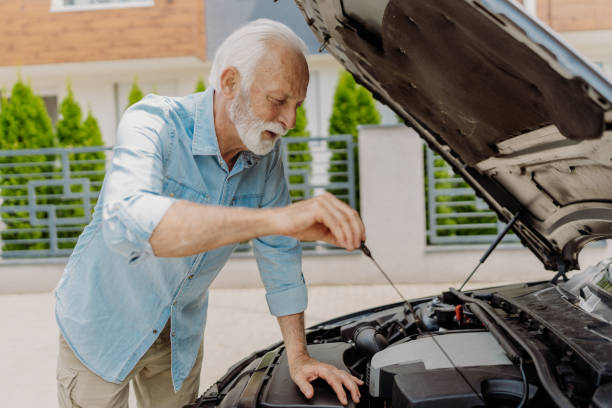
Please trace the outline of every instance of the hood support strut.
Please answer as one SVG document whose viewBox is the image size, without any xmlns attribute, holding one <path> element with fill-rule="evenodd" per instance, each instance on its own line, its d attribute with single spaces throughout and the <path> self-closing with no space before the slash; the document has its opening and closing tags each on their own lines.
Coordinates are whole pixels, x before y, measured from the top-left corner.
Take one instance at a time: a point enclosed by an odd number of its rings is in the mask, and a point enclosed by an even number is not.
<svg viewBox="0 0 612 408">
<path fill-rule="evenodd" d="M 520 209 L 508 223 L 504 228 L 498 235 L 495 240 L 490 246 L 485 253 L 481 258 L 478 263 L 474 269 L 466 279 L 458 290 L 461 291 L 478 269 L 486 260 L 501 241 L 516 222 L 520 214 Z"/>
<path fill-rule="evenodd" d="M 557 285 L 558 283 L 559 278 L 562 278 L 564 282 L 568 281 L 566 274 L 569 268 L 567 262 L 562 259 L 563 258 L 559 256 L 557 259 L 557 267 L 558 271 L 551 281 L 552 284 Z"/>
</svg>

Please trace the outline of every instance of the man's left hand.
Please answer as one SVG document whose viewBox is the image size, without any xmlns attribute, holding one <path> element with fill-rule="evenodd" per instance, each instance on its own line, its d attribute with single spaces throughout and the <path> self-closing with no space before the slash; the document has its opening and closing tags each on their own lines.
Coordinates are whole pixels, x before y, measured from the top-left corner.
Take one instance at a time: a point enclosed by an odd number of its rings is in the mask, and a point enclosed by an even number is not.
<svg viewBox="0 0 612 408">
<path fill-rule="evenodd" d="M 314 389 L 310 383 L 318 378 L 324 379 L 334 390 L 340 402 L 344 405 L 348 405 L 347 395 L 344 388 L 350 391 L 353 402 L 358 403 L 361 396 L 358 386 L 365 384 L 361 380 L 351 375 L 347 372 L 329 364 L 321 362 L 312 358 L 307 355 L 304 355 L 289 363 L 291 378 L 300 389 L 305 396 L 309 399 L 314 395 Z"/>
</svg>

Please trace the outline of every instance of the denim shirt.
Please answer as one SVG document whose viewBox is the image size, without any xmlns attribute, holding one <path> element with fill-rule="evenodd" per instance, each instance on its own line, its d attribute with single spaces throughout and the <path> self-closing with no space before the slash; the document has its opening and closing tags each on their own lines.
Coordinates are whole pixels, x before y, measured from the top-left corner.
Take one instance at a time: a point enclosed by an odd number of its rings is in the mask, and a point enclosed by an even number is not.
<svg viewBox="0 0 612 408">
<path fill-rule="evenodd" d="M 107 381 L 118 383 L 124 379 L 160 334 L 169 318 L 171 323 L 172 374 L 174 389 L 178 391 L 193 366 L 203 335 L 207 310 L 208 288 L 237 245 L 230 245 L 192 256 L 177 258 L 160 258 L 155 256 L 148 241 L 152 232 L 175 200 L 187 200 L 208 205 L 251 207 L 273 207 L 289 205 L 290 201 L 278 143 L 273 151 L 263 157 L 243 151 L 230 172 L 220 154 L 213 119 L 213 89 L 181 98 L 173 98 L 150 95 L 126 111 L 118 127 L 117 142 L 92 219 L 81 235 L 56 289 L 56 319 L 62 334 L 79 360 L 92 371 Z M 263 283 L 270 312 L 277 316 L 299 313 L 307 307 L 307 293 L 301 270 L 301 248 L 297 240 L 282 236 L 266 236 L 253 240 L 254 253 Z"/>
</svg>

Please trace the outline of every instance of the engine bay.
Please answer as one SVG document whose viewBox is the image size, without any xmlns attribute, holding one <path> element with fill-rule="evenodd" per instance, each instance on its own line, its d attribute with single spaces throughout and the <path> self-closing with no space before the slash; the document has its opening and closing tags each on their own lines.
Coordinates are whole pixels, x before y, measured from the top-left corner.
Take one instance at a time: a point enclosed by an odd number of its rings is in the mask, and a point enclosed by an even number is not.
<svg viewBox="0 0 612 408">
<path fill-rule="evenodd" d="M 467 293 L 452 289 L 437 296 L 384 306 L 341 317 L 310 328 L 307 332 L 308 350 L 312 357 L 348 371 L 365 382 L 360 403 L 349 402 L 348 407 L 486 407 L 563 406 L 608 407 L 612 404 L 612 342 L 601 338 L 607 335 L 610 326 L 574 307 L 574 300 L 551 283 L 543 283 L 514 285 Z M 278 343 L 239 362 L 190 407 L 342 407 L 331 387 L 321 380 L 313 381 L 314 397 L 307 400 L 291 380 L 287 360 L 282 343 Z M 583 323 L 577 329 L 576 318 Z"/>
</svg>

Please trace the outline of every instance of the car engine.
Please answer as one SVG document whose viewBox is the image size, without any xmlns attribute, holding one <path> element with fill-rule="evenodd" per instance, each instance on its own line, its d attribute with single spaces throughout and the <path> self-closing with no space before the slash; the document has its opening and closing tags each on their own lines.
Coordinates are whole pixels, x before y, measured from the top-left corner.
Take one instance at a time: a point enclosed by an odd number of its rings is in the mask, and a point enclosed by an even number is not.
<svg viewBox="0 0 612 408">
<path fill-rule="evenodd" d="M 534 332 L 545 333 L 528 317 L 523 319 L 496 296 L 486 291 L 470 294 L 473 303 L 457 297 L 458 291 L 449 291 L 435 297 L 374 308 L 320 324 L 307 330 L 308 350 L 312 357 L 348 371 L 365 381 L 359 405 L 349 401 L 349 407 L 488 407 L 559 406 L 539 378 L 539 368 L 515 342 L 500 336 L 498 327 L 484 313 L 477 301 L 496 306 L 498 314 L 515 320 L 519 324 Z M 314 395 L 309 401 L 291 381 L 287 359 L 281 342 L 252 355 L 233 366 L 226 375 L 189 407 L 342 407 L 331 387 L 321 380 L 313 381 Z M 568 387 L 577 406 L 606 407 L 612 392 L 594 388 L 579 383 L 575 374 L 575 364 L 551 341 L 547 362 L 557 365 L 555 376 Z M 515 293 L 533 293 L 535 289 L 523 284 Z"/>
</svg>

